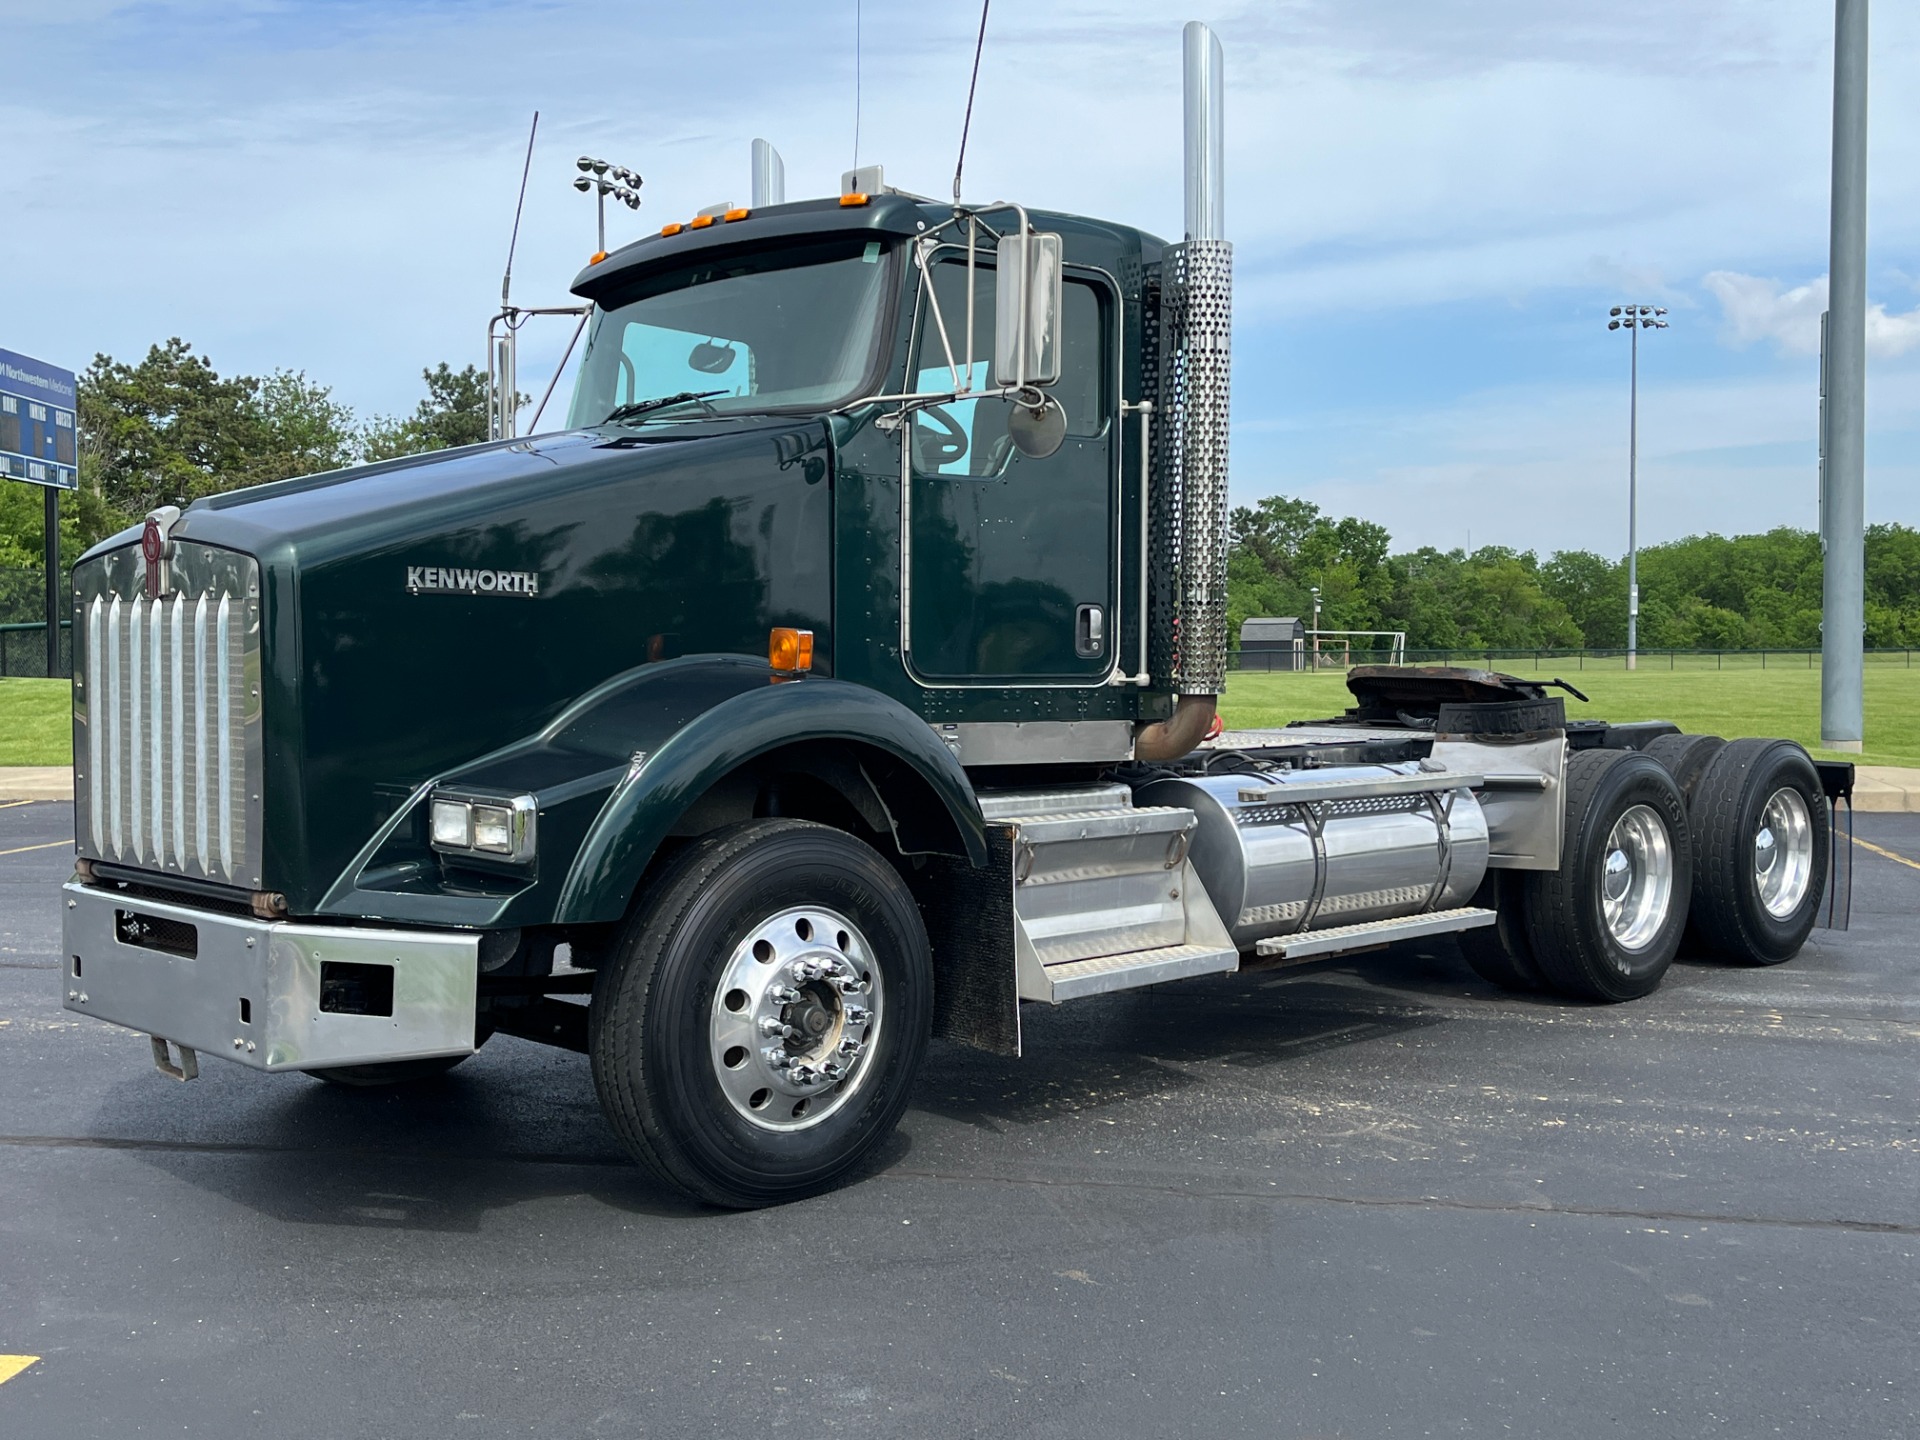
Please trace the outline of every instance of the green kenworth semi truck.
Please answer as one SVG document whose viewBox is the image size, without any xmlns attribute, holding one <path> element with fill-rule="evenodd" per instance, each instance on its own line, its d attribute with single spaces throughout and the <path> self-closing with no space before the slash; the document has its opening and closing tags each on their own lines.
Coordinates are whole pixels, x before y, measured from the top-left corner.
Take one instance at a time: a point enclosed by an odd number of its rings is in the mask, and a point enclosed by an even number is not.
<svg viewBox="0 0 1920 1440">
<path fill-rule="evenodd" d="M 1683 939 L 1755 964 L 1791 958 L 1821 914 L 1842 766 L 1823 773 L 1797 744 L 1678 735 L 1674 726 L 1571 721 L 1548 688 L 1480 670 L 1356 669 L 1345 715 L 1273 732 L 1209 736 L 1225 677 L 1230 255 L 1222 224 L 1219 44 L 1197 24 L 1186 32 L 1186 238 L 1173 245 L 1125 225 L 1008 205 L 938 204 L 853 175 L 839 197 L 710 212 L 597 259 L 573 284 L 591 312 L 567 429 L 231 492 L 160 512 L 90 551 L 73 570 L 77 874 L 64 890 L 66 1006 L 149 1035 L 160 1069 L 190 1079 L 203 1055 L 360 1086 L 440 1073 L 501 1032 L 586 1052 L 608 1121 L 637 1161 L 706 1202 L 753 1207 L 821 1190 L 850 1174 L 900 1117 L 931 1036 L 1019 1054 L 1022 1007 L 1456 932 L 1471 964 L 1493 981 L 1610 1002 L 1652 991 Z"/>
</svg>

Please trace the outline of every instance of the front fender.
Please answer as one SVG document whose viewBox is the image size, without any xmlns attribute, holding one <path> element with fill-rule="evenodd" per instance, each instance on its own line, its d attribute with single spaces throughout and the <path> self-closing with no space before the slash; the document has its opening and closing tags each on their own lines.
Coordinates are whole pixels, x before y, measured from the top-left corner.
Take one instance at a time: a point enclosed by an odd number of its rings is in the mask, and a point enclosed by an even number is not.
<svg viewBox="0 0 1920 1440">
<path fill-rule="evenodd" d="M 821 677 L 775 682 L 761 665 L 762 682 L 720 701 L 693 718 L 650 724 L 644 708 L 627 716 L 635 739 L 633 760 L 578 849 L 557 902 L 555 923 L 603 922 L 620 918 L 648 863 L 679 817 L 714 783 L 757 756 L 798 741 L 843 740 L 876 747 L 911 767 L 941 799 L 973 865 L 986 862 L 984 822 L 970 782 L 957 759 L 921 718 L 896 701 L 864 686 Z"/>
</svg>

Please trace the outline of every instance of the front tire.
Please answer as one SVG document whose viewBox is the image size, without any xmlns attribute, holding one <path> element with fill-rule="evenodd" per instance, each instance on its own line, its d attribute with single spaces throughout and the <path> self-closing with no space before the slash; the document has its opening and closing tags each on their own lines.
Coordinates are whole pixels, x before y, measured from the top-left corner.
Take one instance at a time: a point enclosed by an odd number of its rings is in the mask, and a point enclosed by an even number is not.
<svg viewBox="0 0 1920 1440">
<path fill-rule="evenodd" d="M 1741 963 L 1771 966 L 1793 958 L 1803 946 L 1818 917 L 1825 890 L 1830 821 L 1824 789 L 1810 757 L 1799 745 L 1787 740 L 1748 739 L 1730 742 L 1701 777 L 1692 799 L 1691 816 L 1700 860 L 1693 900 L 1694 925 L 1710 953 Z"/>
<path fill-rule="evenodd" d="M 1670 773 L 1649 756 L 1633 751 L 1586 750 L 1568 756 L 1564 842 L 1560 870 L 1532 875 L 1527 900 L 1528 931 L 1534 954 L 1548 982 L 1565 995 L 1608 1003 L 1640 998 L 1657 988 L 1675 956 L 1685 927 L 1693 878 L 1693 855 L 1685 803 Z"/>
<path fill-rule="evenodd" d="M 766 1206 L 816 1193 L 837 1184 L 891 1131 L 905 1107 L 931 1030 L 932 970 L 927 937 L 911 893 L 889 863 L 859 839 L 822 825 L 794 820 L 758 820 L 732 826 L 695 841 L 660 877 L 597 979 L 588 1028 L 592 1069 L 603 1110 L 625 1147 L 649 1172 L 696 1198 L 729 1209 Z"/>
</svg>

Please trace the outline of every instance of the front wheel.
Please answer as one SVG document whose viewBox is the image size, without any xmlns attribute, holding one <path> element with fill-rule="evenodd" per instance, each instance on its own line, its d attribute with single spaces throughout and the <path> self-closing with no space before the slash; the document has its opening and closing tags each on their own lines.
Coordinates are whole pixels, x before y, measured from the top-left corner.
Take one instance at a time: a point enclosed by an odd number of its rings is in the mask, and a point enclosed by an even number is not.
<svg viewBox="0 0 1920 1440">
<path fill-rule="evenodd" d="M 590 1055 L 603 1110 L 627 1149 L 654 1174 L 699 1199 L 730 1208 L 760 1207 L 818 1192 L 840 1181 L 890 1132 L 904 1108 L 929 1036 L 932 994 L 932 959 L 918 910 L 904 882 L 877 852 L 854 837 L 820 824 L 762 819 L 730 827 L 694 842 L 657 882 L 598 979 L 590 1015 Z"/>
<path fill-rule="evenodd" d="M 1693 855 L 1685 803 L 1673 778 L 1661 764 L 1646 755 L 1631 751 L 1587 750 L 1568 756 L 1564 837 L 1560 870 L 1531 876 L 1526 909 L 1532 950 L 1547 980 L 1564 995 L 1611 1002 L 1639 998 L 1657 988 L 1676 953 L 1685 927 L 1693 878 Z"/>
</svg>

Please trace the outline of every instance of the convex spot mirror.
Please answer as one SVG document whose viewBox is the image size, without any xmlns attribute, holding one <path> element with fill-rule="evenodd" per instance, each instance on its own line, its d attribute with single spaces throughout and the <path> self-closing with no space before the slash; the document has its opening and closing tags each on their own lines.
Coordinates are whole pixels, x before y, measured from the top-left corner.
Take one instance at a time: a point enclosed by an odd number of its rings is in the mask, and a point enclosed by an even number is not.
<svg viewBox="0 0 1920 1440">
<path fill-rule="evenodd" d="M 687 363 L 691 369 L 704 374 L 720 374 L 730 369 L 736 358 L 736 351 L 729 345 L 709 341 L 697 344 L 690 352 Z"/>
<path fill-rule="evenodd" d="M 992 382 L 1004 386 L 1046 386 L 1059 381 L 1061 368 L 1060 321 L 1062 306 L 1062 238 L 1059 234 L 1033 233 L 1000 237 L 996 251 L 996 327 Z"/>
<path fill-rule="evenodd" d="M 1052 396 L 1040 394 L 1037 404 L 1028 404 L 1024 398 L 1015 398 L 1008 420 L 1008 435 L 1017 450 L 1025 457 L 1038 460 L 1049 457 L 1060 448 L 1066 436 L 1067 421 L 1062 404 Z"/>
</svg>

